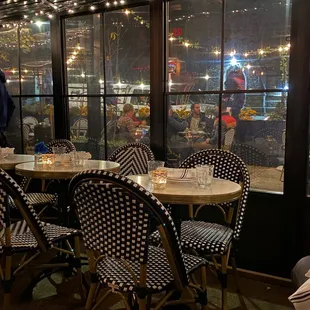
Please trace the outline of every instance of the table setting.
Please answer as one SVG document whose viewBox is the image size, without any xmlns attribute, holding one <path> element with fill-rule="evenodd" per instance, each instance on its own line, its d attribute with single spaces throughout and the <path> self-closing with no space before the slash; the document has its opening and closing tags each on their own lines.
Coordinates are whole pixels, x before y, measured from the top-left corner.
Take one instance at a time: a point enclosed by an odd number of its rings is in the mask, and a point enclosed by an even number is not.
<svg viewBox="0 0 310 310">
<path fill-rule="evenodd" d="M 229 202 L 236 200 L 241 196 L 241 187 L 239 184 L 226 180 L 213 177 L 214 166 L 210 165 L 199 165 L 194 168 L 188 169 L 170 168 L 164 167 L 164 162 L 160 161 L 148 161 L 148 174 L 142 175 L 133 175 L 128 177 L 138 183 L 156 196 L 162 203 L 179 204 L 201 204 Z"/>
</svg>

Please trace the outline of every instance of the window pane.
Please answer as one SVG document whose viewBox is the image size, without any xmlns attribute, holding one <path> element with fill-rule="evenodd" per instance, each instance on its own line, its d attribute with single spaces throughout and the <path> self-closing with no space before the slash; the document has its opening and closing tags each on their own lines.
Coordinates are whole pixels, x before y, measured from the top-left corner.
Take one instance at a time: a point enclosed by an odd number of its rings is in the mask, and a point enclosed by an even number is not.
<svg viewBox="0 0 310 310">
<path fill-rule="evenodd" d="M 70 18 L 66 19 L 65 24 L 66 48 L 67 85 L 67 91 L 68 95 L 98 95 L 103 92 L 103 74 L 101 56 L 102 53 L 101 48 L 101 19 L 100 14 L 94 14 L 85 16 Z"/>
<path fill-rule="evenodd" d="M 245 1 L 233 0 L 227 2 L 225 33 L 225 65 L 224 87 L 229 90 L 256 89 L 288 89 L 288 67 L 290 47 L 289 41 L 290 31 L 291 0 L 276 2 L 277 3 L 267 0 L 262 1 L 252 0 Z"/>
<path fill-rule="evenodd" d="M 47 143 L 54 138 L 54 116 L 53 99 L 50 97 L 33 97 L 31 98 L 22 98 L 22 114 L 23 118 L 22 122 L 23 126 L 23 134 L 24 152 L 27 154 L 34 154 L 34 144 L 44 141 L 43 142 Z"/>
<path fill-rule="evenodd" d="M 169 1 L 169 19 L 168 52 L 169 56 L 168 63 L 168 70 L 169 91 L 173 92 L 196 91 L 206 91 L 219 90 L 220 86 L 221 48 L 221 1 L 214 0 L 206 1 L 183 0 L 179 1 Z"/>
<path fill-rule="evenodd" d="M 107 88 L 107 93 L 111 94 L 115 93 L 124 95 L 129 94 L 141 94 L 150 89 L 150 38 L 149 29 L 150 25 L 149 16 L 149 6 L 143 6 L 131 9 L 121 10 L 106 13 L 104 29 L 105 37 L 105 57 Z"/>
<path fill-rule="evenodd" d="M 15 109 L 6 132 L 7 140 L 9 144 L 10 145 L 15 148 L 15 153 L 21 154 L 22 152 L 22 144 L 20 120 L 20 107 L 19 98 L 14 97 L 13 100 L 15 105 Z"/>
<path fill-rule="evenodd" d="M 148 96 L 126 97 L 117 96 L 119 97 L 113 97 L 115 101 L 107 101 L 112 98 L 107 98 L 106 104 L 107 114 L 106 125 L 108 145 L 108 156 L 119 147 L 130 142 L 140 142 L 149 145 L 150 141 L 150 115 L 149 98 Z"/>
<path fill-rule="evenodd" d="M 104 159 L 105 157 L 104 149 L 103 130 L 104 115 L 103 106 L 103 97 L 69 97 L 68 100 L 69 105 L 70 127 L 71 140 L 79 151 L 86 151 L 91 153 L 93 159 Z"/>
<path fill-rule="evenodd" d="M 0 28 L 0 67 L 6 75 L 7 81 L 6 85 L 8 90 L 11 95 L 19 95 L 19 75 L 18 66 L 19 68 L 18 61 L 18 27 L 10 27 L 10 28 L 6 27 Z"/>
<path fill-rule="evenodd" d="M 47 95 L 51 95 L 53 91 L 52 68 L 51 61 L 50 25 L 50 21 L 42 21 L 22 26 L 20 30 L 20 47 L 21 75 L 22 95 L 38 95 L 42 94 Z"/>
<path fill-rule="evenodd" d="M 207 148 L 217 148 L 218 131 L 216 130 L 215 121 L 217 114 L 217 108 L 219 99 L 218 95 L 206 95 L 196 96 L 188 96 L 187 104 L 179 105 L 174 103 L 179 101 L 173 96 L 169 96 L 168 101 L 169 104 L 167 130 L 167 153 L 168 165 L 176 167 L 186 158 L 191 154 L 199 150 Z"/>
<path fill-rule="evenodd" d="M 251 178 L 251 189 L 280 192 L 283 192 L 283 170 L 284 160 L 286 116 L 286 105 L 287 93 L 266 93 L 262 94 L 245 94 L 245 106 L 236 119 L 236 128 L 231 128 L 231 108 L 223 101 L 222 106 L 223 115 L 222 118 L 222 144 L 224 148 L 233 152 L 239 156 L 247 165 Z"/>
</svg>

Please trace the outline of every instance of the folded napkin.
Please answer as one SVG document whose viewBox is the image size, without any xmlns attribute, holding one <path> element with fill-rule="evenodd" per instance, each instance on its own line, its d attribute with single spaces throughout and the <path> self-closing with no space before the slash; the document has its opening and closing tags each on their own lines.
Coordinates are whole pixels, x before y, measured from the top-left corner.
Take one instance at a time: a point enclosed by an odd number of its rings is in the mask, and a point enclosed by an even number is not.
<svg viewBox="0 0 310 310">
<path fill-rule="evenodd" d="M 297 289 L 297 291 L 290 296 L 289 299 L 293 304 L 295 308 L 295 310 L 309 310 L 310 308 L 310 279 L 309 279 Z M 309 278 L 310 276 L 310 270 L 304 275 Z"/>
<path fill-rule="evenodd" d="M 170 168 L 166 168 L 167 172 L 167 178 L 170 179 L 193 179 L 194 176 L 193 173 L 192 169 L 182 169 Z"/>
</svg>

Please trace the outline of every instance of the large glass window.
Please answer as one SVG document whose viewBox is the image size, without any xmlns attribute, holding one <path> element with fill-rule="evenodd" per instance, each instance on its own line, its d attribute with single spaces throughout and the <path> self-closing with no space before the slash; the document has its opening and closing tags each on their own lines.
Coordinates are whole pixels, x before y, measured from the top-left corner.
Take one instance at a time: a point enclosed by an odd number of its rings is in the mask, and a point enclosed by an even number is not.
<svg viewBox="0 0 310 310">
<path fill-rule="evenodd" d="M 49 21 L 38 20 L 34 23 L 12 24 L 8 24 L 0 30 L 0 66 L 6 75 L 7 81 L 6 85 L 8 90 L 14 101 L 16 108 L 7 131 L 8 142 L 16 148 L 15 153 L 33 153 L 35 143 L 43 141 L 48 142 L 54 136 L 53 92 L 53 88 L 51 59 L 50 26 Z"/>
<path fill-rule="evenodd" d="M 247 163 L 251 177 L 251 188 L 266 191 L 283 192 L 283 174 L 286 109 L 286 101 L 288 86 L 288 65 L 290 50 L 290 21 L 291 1 L 276 2 L 251 0 L 243 1 L 236 0 L 228 1 L 224 11 L 222 7 L 223 1 L 208 0 L 199 3 L 181 0 L 169 2 L 169 29 L 167 34 L 168 56 L 166 60 L 167 72 L 167 83 L 169 110 L 167 134 L 168 142 L 168 159 L 171 165 L 178 165 L 185 157 L 199 149 L 214 148 L 220 147 L 236 153 Z M 171 123 L 175 124 L 175 134 L 171 136 Z M 209 110 L 213 110 L 211 119 Z"/>
<path fill-rule="evenodd" d="M 110 12 L 66 19 L 65 24 L 66 42 L 67 94 L 69 107 L 71 139 L 78 149 L 90 151 L 94 158 L 104 158 L 108 156 L 118 147 L 128 142 L 137 141 L 149 144 L 149 119 L 150 111 L 149 102 L 150 88 L 149 73 L 150 69 L 149 48 L 149 10 L 148 6 L 136 8 L 120 10 Z"/>
</svg>

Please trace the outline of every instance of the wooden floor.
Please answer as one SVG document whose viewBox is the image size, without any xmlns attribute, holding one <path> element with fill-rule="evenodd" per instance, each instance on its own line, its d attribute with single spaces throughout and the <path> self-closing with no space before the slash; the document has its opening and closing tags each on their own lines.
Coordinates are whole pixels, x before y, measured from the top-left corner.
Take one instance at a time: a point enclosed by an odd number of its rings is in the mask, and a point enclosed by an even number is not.
<svg viewBox="0 0 310 310">
<path fill-rule="evenodd" d="M 78 291 L 76 278 L 71 278 L 64 281 L 60 274 L 57 274 L 52 277 L 55 282 L 56 287 L 47 280 L 42 280 L 35 289 L 33 294 L 34 300 L 27 302 L 18 302 L 18 298 L 13 297 L 13 305 L 12 310 L 73 310 L 84 310 L 84 304 L 81 300 Z M 288 310 L 293 309 L 287 298 L 292 293 L 292 289 L 286 286 L 270 285 L 262 282 L 240 277 L 240 285 L 245 298 L 248 310 Z M 219 310 L 221 303 L 221 294 L 216 277 L 211 272 L 208 276 L 208 287 L 209 309 Z M 241 310 L 238 298 L 235 293 L 234 282 L 230 276 L 228 285 L 229 289 L 228 300 L 229 309 Z M 124 307 L 118 296 L 114 294 L 98 310 L 123 310 Z M 175 309 L 181 310 L 186 309 L 179 306 Z"/>
</svg>

